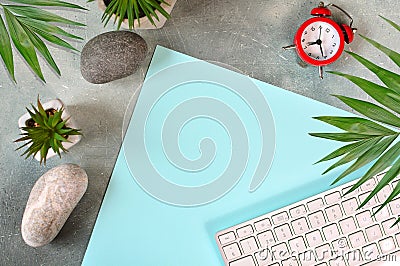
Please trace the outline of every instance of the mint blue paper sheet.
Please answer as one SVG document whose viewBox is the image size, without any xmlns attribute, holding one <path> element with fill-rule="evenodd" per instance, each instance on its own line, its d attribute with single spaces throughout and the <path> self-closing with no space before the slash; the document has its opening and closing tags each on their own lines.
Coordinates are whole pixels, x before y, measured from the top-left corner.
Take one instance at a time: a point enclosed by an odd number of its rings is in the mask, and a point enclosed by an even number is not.
<svg viewBox="0 0 400 266">
<path fill-rule="evenodd" d="M 329 189 L 329 185 L 343 168 L 321 177 L 328 164 L 312 164 L 339 146 L 335 142 L 309 137 L 308 132 L 326 132 L 334 129 L 311 118 L 322 115 L 349 115 L 344 111 L 251 78 L 171 50 L 158 46 L 155 51 L 113 171 L 82 265 L 223 265 L 214 237 L 217 231 Z M 357 178 L 361 172 L 357 172 L 345 181 Z"/>
</svg>

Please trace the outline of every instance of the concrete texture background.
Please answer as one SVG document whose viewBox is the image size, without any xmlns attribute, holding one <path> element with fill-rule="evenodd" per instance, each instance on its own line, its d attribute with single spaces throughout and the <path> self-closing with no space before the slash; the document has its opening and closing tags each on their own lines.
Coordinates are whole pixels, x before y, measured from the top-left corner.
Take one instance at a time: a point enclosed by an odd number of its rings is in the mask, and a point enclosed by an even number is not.
<svg viewBox="0 0 400 266">
<path fill-rule="evenodd" d="M 285 51 L 280 47 L 291 44 L 298 26 L 310 17 L 309 12 L 319 1 L 283 1 L 261 0 L 246 1 L 232 0 L 204 0 L 198 1 L 178 0 L 172 12 L 172 17 L 161 30 L 137 31 L 149 44 L 149 54 L 139 70 L 132 76 L 103 85 L 90 84 L 82 78 L 79 69 L 80 55 L 49 45 L 62 72 L 62 77 L 56 76 L 46 65 L 42 64 L 47 83 L 43 83 L 35 77 L 20 58 L 16 56 L 16 85 L 10 80 L 2 63 L 0 63 L 0 86 L 2 110 L 0 116 L 0 265 L 80 265 L 122 140 L 123 130 L 132 111 L 136 97 L 155 46 L 159 44 L 204 60 L 214 61 L 230 66 L 247 75 L 334 106 L 345 109 L 344 105 L 329 94 L 339 94 L 368 99 L 357 87 L 342 78 L 326 74 L 324 80 L 319 80 L 316 67 L 301 68 L 296 62 L 295 50 Z M 66 162 L 79 164 L 87 171 L 89 178 L 88 190 L 54 241 L 45 247 L 34 249 L 24 243 L 20 234 L 21 219 L 31 189 L 37 178 L 52 167 Z M 25 107 L 35 102 L 38 94 L 43 102 L 55 98 L 62 99 L 85 134 L 83 140 L 61 159 L 55 158 L 49 160 L 47 166 L 40 166 L 36 161 L 23 159 L 15 149 L 18 145 L 12 142 L 18 137 L 17 119 L 24 113 Z M 352 14 L 358 32 L 399 51 L 399 33 L 377 16 L 381 14 L 399 23 L 400 2 L 396 0 L 362 0 L 352 1 L 338 0 L 334 2 Z M 88 8 L 88 12 L 61 11 L 57 13 L 87 24 L 84 28 L 68 28 L 70 32 L 85 37 L 83 42 L 72 42 L 79 51 L 88 40 L 101 33 L 115 29 L 111 24 L 104 29 L 100 21 L 101 14 L 95 2 L 87 4 L 83 1 L 74 0 Z M 363 55 L 375 62 L 395 70 L 395 65 L 358 36 L 346 49 Z M 376 78 L 345 53 L 339 60 L 326 68 L 366 77 L 375 80 Z M 345 17 L 337 17 L 345 22 Z"/>
</svg>

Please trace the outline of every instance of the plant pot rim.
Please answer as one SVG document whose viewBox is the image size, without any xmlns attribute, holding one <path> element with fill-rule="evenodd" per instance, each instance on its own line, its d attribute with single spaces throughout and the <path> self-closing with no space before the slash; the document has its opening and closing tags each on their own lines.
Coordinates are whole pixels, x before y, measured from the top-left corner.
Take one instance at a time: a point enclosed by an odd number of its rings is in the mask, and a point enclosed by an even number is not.
<svg viewBox="0 0 400 266">
<path fill-rule="evenodd" d="M 158 20 L 154 18 L 154 20 L 155 26 L 151 23 L 149 19 L 145 16 L 139 18 L 140 22 L 140 27 L 138 19 L 134 19 L 133 29 L 158 29 L 162 27 L 163 27 L 167 20 L 158 10 L 154 10 L 159 18 L 159 20 Z M 162 3 L 160 4 L 168 14 L 170 14 L 177 0 L 164 0 L 169 4 Z M 103 11 L 104 12 L 106 8 L 106 6 L 103 0 L 97 0 L 99 9 Z M 129 29 L 129 26 L 128 19 L 124 19 L 121 25 L 124 29 Z M 113 14 L 112 19 L 115 19 L 115 14 Z"/>
<path fill-rule="evenodd" d="M 61 100 L 57 98 L 46 102 L 42 104 L 42 105 L 45 110 L 52 109 L 52 108 L 58 110 L 61 108 L 65 108 L 64 109 L 63 113 L 61 117 L 63 119 L 68 119 L 66 126 L 73 128 L 77 128 L 75 121 L 71 118 L 71 116 L 69 112 L 62 101 Z M 81 135 L 70 135 L 68 139 L 71 142 L 63 142 L 63 147 L 68 150 L 80 141 L 82 137 Z M 26 132 L 21 129 L 21 128 L 26 126 L 26 121 L 28 121 L 31 117 L 30 115 L 27 111 L 25 114 L 21 116 L 18 120 L 18 125 L 20 129 L 21 132 Z M 47 159 L 57 155 L 52 149 L 49 149 L 46 158 Z M 38 161 L 40 161 L 40 155 L 38 152 L 34 158 Z M 64 152 L 61 149 L 60 152 Z"/>
</svg>

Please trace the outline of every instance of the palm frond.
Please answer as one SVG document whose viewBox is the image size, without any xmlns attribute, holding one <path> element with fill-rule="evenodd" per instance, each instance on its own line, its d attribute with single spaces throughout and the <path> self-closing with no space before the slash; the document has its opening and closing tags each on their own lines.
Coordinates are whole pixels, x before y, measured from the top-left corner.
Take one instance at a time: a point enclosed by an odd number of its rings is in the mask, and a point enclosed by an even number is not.
<svg viewBox="0 0 400 266">
<path fill-rule="evenodd" d="M 332 152 L 317 162 L 318 163 L 335 159 L 339 159 L 327 169 L 324 174 L 341 165 L 352 162 L 334 181 L 333 184 L 339 181 L 361 167 L 373 162 L 372 166 L 365 173 L 352 187 L 346 194 L 351 193 L 374 176 L 387 168 L 391 167 L 359 207 L 363 207 L 384 187 L 400 174 L 400 143 L 397 139 L 400 134 L 400 74 L 388 70 L 353 52 L 347 53 L 377 76 L 384 85 L 380 85 L 363 78 L 343 73 L 332 71 L 330 73 L 343 77 L 352 82 L 381 105 L 379 105 L 358 99 L 340 95 L 333 95 L 345 104 L 365 117 L 341 117 L 329 116 L 315 117 L 313 118 L 331 125 L 344 131 L 331 133 L 310 133 L 311 136 L 329 139 L 347 143 L 345 145 Z M 400 54 L 385 46 L 364 36 L 360 36 L 365 40 L 381 51 L 400 67 Z M 375 212 L 374 215 L 400 194 L 400 182 Z M 382 18 L 399 31 L 400 26 L 388 19 Z M 396 222 L 400 221 L 400 217 Z"/>
<path fill-rule="evenodd" d="M 80 37 L 69 33 L 52 23 L 63 25 L 84 26 L 84 24 L 71 20 L 42 9 L 42 7 L 56 7 L 82 10 L 86 10 L 84 7 L 74 4 L 58 0 L 9 0 L 16 4 L 4 4 L 0 3 L 0 7 L 3 11 L 6 24 L 4 22 L 2 13 L 0 16 L 0 54 L 2 59 L 11 78 L 16 82 L 14 67 L 14 61 L 11 40 L 16 48 L 32 70 L 41 80 L 45 82 L 41 67 L 39 63 L 37 54 L 40 53 L 47 63 L 58 75 L 62 74 L 43 40 L 46 40 L 55 44 L 66 48 L 70 50 L 77 50 L 57 35 L 74 39 L 83 39 Z"/>
</svg>

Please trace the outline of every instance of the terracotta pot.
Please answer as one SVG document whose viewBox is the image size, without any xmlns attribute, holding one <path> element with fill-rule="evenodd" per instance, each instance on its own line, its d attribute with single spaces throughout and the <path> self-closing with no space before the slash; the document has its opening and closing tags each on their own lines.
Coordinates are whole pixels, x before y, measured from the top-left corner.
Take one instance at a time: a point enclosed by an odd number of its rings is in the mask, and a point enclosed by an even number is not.
<svg viewBox="0 0 400 266">
<path fill-rule="evenodd" d="M 146 16 L 140 18 L 140 27 L 137 19 L 134 20 L 134 29 L 157 29 L 163 27 L 165 23 L 167 20 L 159 11 L 155 10 L 155 12 L 159 18 L 159 20 L 153 17 L 153 18 L 155 25 L 152 24 Z M 161 3 L 161 7 L 169 14 L 170 14 L 176 2 L 176 0 L 166 0 L 164 1 L 170 5 L 167 5 L 163 3 Z M 98 5 L 100 9 L 104 12 L 106 8 L 106 6 L 103 0 L 98 0 Z M 124 28 L 129 29 L 129 26 L 128 19 L 124 19 L 124 20 L 121 26 Z M 115 20 L 115 15 L 113 15 L 111 19 L 111 20 Z"/>
<path fill-rule="evenodd" d="M 69 118 L 69 119 L 66 124 L 67 127 L 73 128 L 77 128 L 77 127 L 70 114 L 66 108 L 65 107 L 61 100 L 57 99 L 49 101 L 43 104 L 42 105 L 45 110 L 52 109 L 58 110 L 63 107 L 65 108 L 61 117 L 62 119 L 66 119 Z M 71 135 L 67 137 L 70 142 L 64 142 L 62 143 L 64 148 L 68 150 L 80 141 L 82 136 L 80 135 Z M 31 117 L 29 113 L 25 113 L 24 115 L 19 118 L 18 123 L 19 127 L 27 127 L 26 123 Z M 50 148 L 46 157 L 46 159 L 50 158 L 56 155 L 52 149 Z M 35 157 L 36 160 L 40 161 L 40 153 L 37 153 Z M 21 130 L 21 132 L 26 132 L 22 130 Z M 60 152 L 64 152 L 61 149 Z"/>
</svg>

